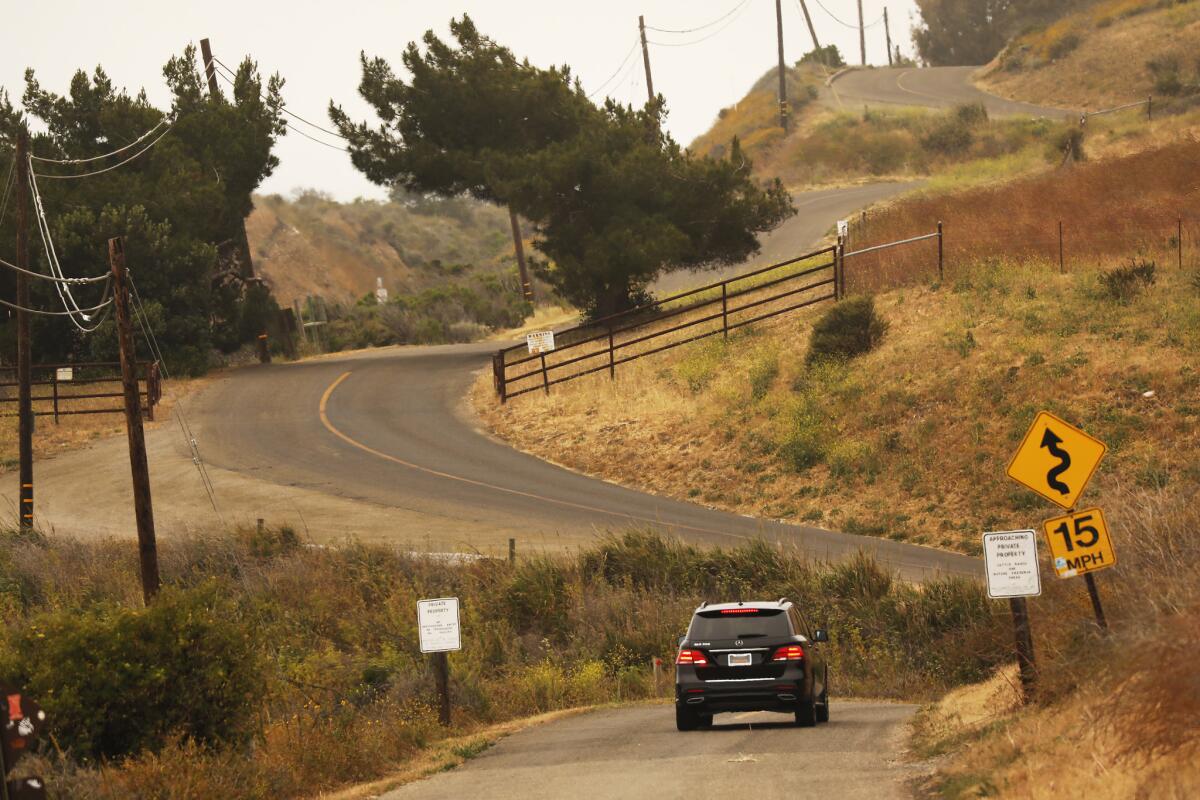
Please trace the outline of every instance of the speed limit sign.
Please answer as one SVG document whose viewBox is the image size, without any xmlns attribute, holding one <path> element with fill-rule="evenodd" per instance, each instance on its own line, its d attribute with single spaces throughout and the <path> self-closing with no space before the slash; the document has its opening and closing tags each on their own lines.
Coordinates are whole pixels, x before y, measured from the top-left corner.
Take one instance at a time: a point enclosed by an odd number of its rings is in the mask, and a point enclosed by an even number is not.
<svg viewBox="0 0 1200 800">
<path fill-rule="evenodd" d="M 1073 577 L 1115 566 L 1116 557 L 1102 512 L 1099 508 L 1091 508 L 1046 520 L 1043 524 L 1056 573 L 1062 578 Z"/>
</svg>

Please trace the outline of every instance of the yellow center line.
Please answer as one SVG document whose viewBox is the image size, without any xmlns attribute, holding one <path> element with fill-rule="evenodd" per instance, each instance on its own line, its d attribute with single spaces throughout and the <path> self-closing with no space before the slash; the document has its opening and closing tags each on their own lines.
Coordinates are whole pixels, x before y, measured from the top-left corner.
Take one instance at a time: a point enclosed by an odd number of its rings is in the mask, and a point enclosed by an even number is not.
<svg viewBox="0 0 1200 800">
<path fill-rule="evenodd" d="M 608 510 L 596 507 L 548 497 L 460 476 L 412 463 L 376 449 L 354 439 L 334 426 L 327 415 L 328 402 L 335 391 L 353 372 L 347 370 L 329 385 L 320 399 L 319 408 L 320 420 L 326 429 L 349 445 L 382 459 L 434 476 L 552 504 L 653 525 L 665 524 L 658 520 Z M 717 530 L 680 524 L 669 524 L 670 527 L 729 537 L 749 541 L 752 537 Z"/>
</svg>

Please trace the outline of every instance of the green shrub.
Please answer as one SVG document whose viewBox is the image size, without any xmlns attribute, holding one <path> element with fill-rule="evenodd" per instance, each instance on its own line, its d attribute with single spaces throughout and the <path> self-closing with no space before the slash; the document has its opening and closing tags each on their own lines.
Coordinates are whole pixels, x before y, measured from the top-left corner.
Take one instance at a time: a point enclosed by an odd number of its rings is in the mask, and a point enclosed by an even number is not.
<svg viewBox="0 0 1200 800">
<path fill-rule="evenodd" d="M 1059 38 L 1050 45 L 1048 52 L 1049 56 L 1053 59 L 1058 59 L 1063 57 L 1074 51 L 1081 43 L 1081 38 L 1076 32 L 1068 32 Z"/>
<path fill-rule="evenodd" d="M 1083 144 L 1083 131 L 1076 125 L 1065 124 L 1047 140 L 1047 160 L 1056 163 L 1069 157 L 1077 161 L 1087 160 Z"/>
<path fill-rule="evenodd" d="M 989 118 L 986 106 L 981 102 L 967 103 L 956 105 L 952 112 L 954 118 L 968 125 L 973 126 L 982 124 L 987 122 Z"/>
<path fill-rule="evenodd" d="M 1186 88 L 1181 73 L 1181 65 L 1178 57 L 1173 55 L 1167 55 L 1148 60 L 1146 65 L 1154 79 L 1154 89 L 1157 94 L 1171 96 L 1183 94 Z"/>
<path fill-rule="evenodd" d="M 749 369 L 749 378 L 752 399 L 756 401 L 765 397 L 779 373 L 779 363 L 777 353 L 771 352 L 762 355 L 754 360 Z"/>
<path fill-rule="evenodd" d="M 810 51 L 803 55 L 797 64 L 819 64 L 833 68 L 838 68 L 846 66 L 845 62 L 837 46 L 831 44 Z"/>
<path fill-rule="evenodd" d="M 811 364 L 820 360 L 839 360 L 848 359 L 868 352 L 879 344 L 888 328 L 887 323 L 877 314 L 873 298 L 864 296 L 847 299 L 834 305 L 814 325 L 805 362 Z"/>
<path fill-rule="evenodd" d="M 792 469 L 799 472 L 806 470 L 822 462 L 825 456 L 827 446 L 828 418 L 816 405 L 805 398 L 797 398 L 788 405 L 780 416 L 781 431 L 776 438 L 776 451 L 779 457 Z"/>
<path fill-rule="evenodd" d="M 9 684 L 22 686 L 41 703 L 52 721 L 58 744 L 85 758 L 117 757 L 162 747 L 175 735 L 205 743 L 247 743 L 255 728 L 255 710 L 262 701 L 265 685 L 249 627 L 241 621 L 236 607 L 214 582 L 190 590 L 165 589 L 148 609 L 130 609 L 102 603 L 82 611 L 70 608 L 37 615 L 5 651 L 0 673 Z"/>
<path fill-rule="evenodd" d="M 1154 261 L 1143 259 L 1131 259 L 1128 264 L 1101 273 L 1099 278 L 1103 295 L 1114 302 L 1127 303 L 1142 290 L 1154 284 L 1156 266 Z"/>
</svg>

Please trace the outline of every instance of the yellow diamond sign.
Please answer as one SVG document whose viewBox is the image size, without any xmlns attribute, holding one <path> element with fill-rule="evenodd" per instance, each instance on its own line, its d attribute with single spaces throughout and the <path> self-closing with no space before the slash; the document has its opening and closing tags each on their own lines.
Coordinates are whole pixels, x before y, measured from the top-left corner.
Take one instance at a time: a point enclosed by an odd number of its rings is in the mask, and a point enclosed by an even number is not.
<svg viewBox="0 0 1200 800">
<path fill-rule="evenodd" d="M 1108 448 L 1103 443 L 1050 413 L 1043 411 L 1038 414 L 1007 469 L 1008 476 L 1049 500 L 1066 509 L 1072 509 Z"/>
</svg>

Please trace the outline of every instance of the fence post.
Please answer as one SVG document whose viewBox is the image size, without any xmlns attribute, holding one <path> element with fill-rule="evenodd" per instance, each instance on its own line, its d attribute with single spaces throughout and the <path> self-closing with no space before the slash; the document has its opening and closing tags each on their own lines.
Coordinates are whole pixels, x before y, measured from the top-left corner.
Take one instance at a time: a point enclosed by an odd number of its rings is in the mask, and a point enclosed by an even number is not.
<svg viewBox="0 0 1200 800">
<path fill-rule="evenodd" d="M 506 403 L 507 399 L 506 386 L 506 373 L 505 352 L 502 350 L 493 355 L 493 362 L 494 382 L 498 396 L 502 404 Z"/>
<path fill-rule="evenodd" d="M 545 356 L 545 352 L 539 354 L 543 383 L 544 391 L 547 396 L 549 395 L 549 388 L 548 373 Z"/>
<path fill-rule="evenodd" d="M 615 380 L 615 345 L 613 328 L 611 322 L 608 325 L 608 340 L 609 362 L 610 380 Z"/>
<path fill-rule="evenodd" d="M 1059 250 L 1060 270 L 1060 274 L 1065 274 L 1064 243 L 1063 222 L 1060 220 L 1058 224 L 1058 240 Z"/>
<path fill-rule="evenodd" d="M 728 311 L 727 302 L 728 298 L 727 293 L 727 283 L 721 283 L 722 297 L 722 317 L 723 337 L 727 342 L 728 336 Z"/>
<path fill-rule="evenodd" d="M 52 378 L 53 417 L 55 425 L 59 425 L 59 408 L 58 375 L 58 368 L 51 368 Z"/>
<path fill-rule="evenodd" d="M 1181 271 L 1183 267 L 1182 261 L 1183 257 L 1182 230 L 1182 219 L 1180 216 L 1177 221 L 1177 251 L 1178 267 Z"/>
<path fill-rule="evenodd" d="M 1147 115 L 1148 121 L 1152 121 L 1152 95 L 1147 97 Z"/>
<path fill-rule="evenodd" d="M 939 282 L 944 282 L 944 237 L 943 222 L 939 220 L 937 224 L 938 246 L 938 260 Z"/>
</svg>

